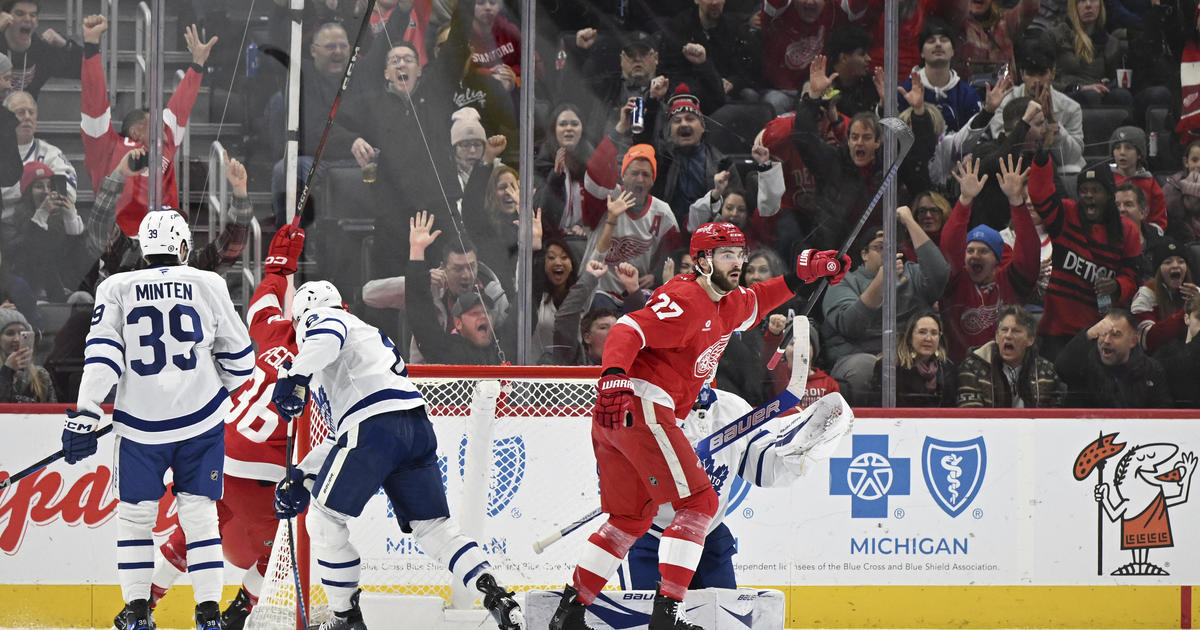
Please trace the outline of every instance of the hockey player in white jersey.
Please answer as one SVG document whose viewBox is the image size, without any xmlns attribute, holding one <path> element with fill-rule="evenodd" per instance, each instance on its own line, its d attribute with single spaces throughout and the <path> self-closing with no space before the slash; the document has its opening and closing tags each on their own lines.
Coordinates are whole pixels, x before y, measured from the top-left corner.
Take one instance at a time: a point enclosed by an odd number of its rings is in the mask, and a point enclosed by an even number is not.
<svg viewBox="0 0 1200 630">
<path fill-rule="evenodd" d="M 305 519 L 333 617 L 322 625 L 321 630 L 365 630 L 359 603 L 360 555 L 350 542 L 347 521 L 360 515 L 366 503 L 382 486 L 403 531 L 412 533 L 421 550 L 449 568 L 456 580 L 478 590 L 501 630 L 523 629 L 525 620 L 512 594 L 500 586 L 490 571 L 490 564 L 478 544 L 461 533 L 455 519 L 451 519 L 437 462 L 436 437 L 421 395 L 407 376 L 406 364 L 388 336 L 346 311 L 336 288 L 327 281 L 311 281 L 296 290 L 292 310 L 299 350 L 291 367 L 280 374 L 272 398 L 281 415 L 288 417 L 301 413 L 312 389 L 319 384 L 330 400 L 315 402 L 330 409 L 331 425 L 328 438 L 305 457 L 296 470 L 276 488 L 276 513 L 279 518 L 295 517 L 313 501 Z"/>
<path fill-rule="evenodd" d="M 853 412 L 840 394 L 835 392 L 822 397 L 800 413 L 784 416 L 775 421 L 781 428 L 774 432 L 764 428 L 747 438 L 743 438 L 701 461 L 719 498 L 718 511 L 709 526 L 702 554 L 690 585 L 690 589 L 713 588 L 737 588 L 732 559 L 736 549 L 734 536 L 723 522 L 736 476 L 753 485 L 763 487 L 783 487 L 792 483 L 835 451 L 843 436 L 849 433 L 853 420 Z M 702 391 L 696 406 L 680 427 L 693 445 L 716 430 L 741 417 L 754 408 L 745 400 L 730 392 L 706 388 Z M 636 541 L 628 553 L 629 588 L 636 590 L 653 590 L 659 580 L 659 544 L 662 533 L 675 516 L 670 503 L 661 506 L 649 531 Z"/>
<path fill-rule="evenodd" d="M 230 408 L 229 396 L 252 372 L 255 358 L 246 328 L 233 306 L 223 277 L 183 265 L 191 248 L 190 229 L 178 211 L 171 209 L 148 213 L 139 225 L 139 243 L 149 268 L 113 275 L 99 285 L 85 352 L 85 365 L 75 410 L 68 412 L 62 439 L 65 459 L 72 465 L 97 451 L 96 429 L 103 415 L 100 406 L 116 384 L 113 420 L 116 437 L 113 486 L 118 502 L 118 575 L 126 605 L 125 630 L 148 630 L 154 627 L 149 608 L 155 549 L 152 533 L 168 468 L 172 471 L 179 519 L 188 545 L 188 568 L 196 599 L 196 628 L 207 630 L 218 628 L 223 565 L 216 502 L 222 496 L 224 455 L 223 420 Z"/>
</svg>

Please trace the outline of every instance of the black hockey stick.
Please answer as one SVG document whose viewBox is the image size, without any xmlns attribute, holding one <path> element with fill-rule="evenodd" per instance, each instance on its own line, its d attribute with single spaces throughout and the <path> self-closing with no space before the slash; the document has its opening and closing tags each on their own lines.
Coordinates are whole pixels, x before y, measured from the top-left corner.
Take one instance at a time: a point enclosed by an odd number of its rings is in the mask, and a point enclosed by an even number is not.
<svg viewBox="0 0 1200 630">
<path fill-rule="evenodd" d="M 303 213 L 303 209 L 309 196 L 312 182 L 322 158 L 335 116 L 340 106 L 344 93 L 348 86 L 361 51 L 362 40 L 369 26 L 369 20 L 375 9 L 376 0 L 367 0 L 367 5 L 357 32 L 351 54 L 325 123 L 319 143 L 313 155 L 312 165 L 305 179 L 303 188 L 297 198 L 295 214 L 292 223 L 293 227 L 298 227 Z M 289 132 L 293 137 L 288 141 L 296 141 L 294 130 Z M 298 14 L 292 21 L 299 21 Z"/>
<path fill-rule="evenodd" d="M 295 530 L 291 518 L 286 519 L 288 531 L 289 550 L 297 604 L 303 627 L 308 628 L 308 617 L 307 602 L 300 577 L 297 561 Z M 289 420 L 285 419 L 287 425 L 285 459 L 286 479 L 291 480 L 293 467 L 292 461 L 295 442 L 294 427 L 298 419 L 293 418 Z"/>
<path fill-rule="evenodd" d="M 46 457 L 25 469 L 1 481 L 0 482 L 0 491 L 14 484 L 63 457 L 65 453 L 64 450 L 60 450 Z M 102 437 L 113 430 L 113 424 L 109 424 L 97 430 L 96 433 L 97 438 Z"/>
<path fill-rule="evenodd" d="M 897 174 L 914 141 L 913 133 L 905 123 L 895 116 L 881 119 L 881 124 L 893 130 L 898 146 L 895 158 L 880 186 L 876 193 L 860 216 L 855 226 L 838 251 L 839 258 L 848 253 L 886 190 Z M 829 283 L 828 277 L 821 277 L 799 314 L 807 316 L 819 301 Z M 767 365 L 768 370 L 775 370 L 793 336 L 790 325 L 784 330 L 780 343 Z"/>
</svg>

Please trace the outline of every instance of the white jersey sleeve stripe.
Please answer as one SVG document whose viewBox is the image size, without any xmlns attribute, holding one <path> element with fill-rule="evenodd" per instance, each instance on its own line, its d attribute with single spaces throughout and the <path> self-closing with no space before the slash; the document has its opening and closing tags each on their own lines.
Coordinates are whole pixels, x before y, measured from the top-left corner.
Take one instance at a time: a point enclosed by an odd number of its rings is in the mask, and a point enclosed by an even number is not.
<svg viewBox="0 0 1200 630">
<path fill-rule="evenodd" d="M 642 340 L 642 347 L 644 348 L 646 344 L 646 338 L 644 333 L 637 322 L 627 315 L 624 315 L 616 321 L 614 325 L 622 324 L 627 325 L 634 329 Z"/>
<path fill-rule="evenodd" d="M 91 137 L 96 138 L 103 136 L 110 128 L 111 120 L 111 109 L 106 109 L 104 113 L 98 117 L 93 117 L 86 114 L 81 114 L 81 128 L 84 133 Z"/>
<path fill-rule="evenodd" d="M 252 367 L 248 369 L 242 370 L 234 369 L 220 364 L 220 368 L 227 373 L 236 376 L 249 376 L 253 374 L 254 368 Z"/>
<path fill-rule="evenodd" d="M 117 363 L 106 357 L 91 357 L 84 360 L 84 365 L 95 364 L 100 364 L 108 366 L 115 372 L 118 377 L 122 374 L 122 369 Z"/>
<path fill-rule="evenodd" d="M 87 341 L 84 347 L 102 344 L 109 345 L 117 349 L 123 353 L 124 349 L 123 345 L 117 341 L 106 338 L 98 337 Z"/>
<path fill-rule="evenodd" d="M 245 320 L 248 326 L 251 324 L 255 315 L 261 310 L 268 308 L 274 308 L 281 311 L 283 310 L 276 296 L 272 294 L 267 294 L 252 303 L 246 314 Z"/>
<path fill-rule="evenodd" d="M 156 433 L 181 429 L 205 421 L 218 411 L 229 395 L 227 389 L 221 388 L 213 398 L 203 407 L 195 412 L 174 418 L 158 420 L 147 420 L 136 417 L 124 411 L 114 409 L 113 420 L 138 431 L 149 433 Z"/>
<path fill-rule="evenodd" d="M 242 358 L 248 354 L 253 352 L 253 345 L 249 345 L 239 352 L 220 352 L 214 353 L 214 357 L 219 360 L 229 359 L 230 360 Z"/>
</svg>

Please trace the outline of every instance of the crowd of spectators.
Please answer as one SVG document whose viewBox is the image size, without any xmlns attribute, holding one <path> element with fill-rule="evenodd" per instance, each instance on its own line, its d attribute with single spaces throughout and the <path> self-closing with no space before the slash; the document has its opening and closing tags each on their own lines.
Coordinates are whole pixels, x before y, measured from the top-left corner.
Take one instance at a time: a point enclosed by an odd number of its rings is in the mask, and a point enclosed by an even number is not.
<svg viewBox="0 0 1200 630">
<path fill-rule="evenodd" d="M 493 364 L 517 359 L 518 321 L 530 321 L 528 361 L 562 365 L 597 364 L 609 328 L 622 314 L 646 305 L 655 287 L 692 266 L 684 248 L 692 231 L 709 220 L 736 223 L 748 236 L 745 285 L 782 273 L 802 248 L 837 249 L 850 239 L 854 270 L 821 298 L 812 314 L 810 391 L 841 391 L 856 405 L 879 403 L 884 362 L 895 362 L 898 405 L 1040 407 L 1052 406 L 1163 407 L 1195 403 L 1194 370 L 1200 367 L 1200 292 L 1192 270 L 1200 257 L 1200 85 L 1187 67 L 1200 61 L 1200 11 L 1195 0 L 900 0 L 897 86 L 883 79 L 883 3 L 866 0 L 568 0 L 538 4 L 538 41 L 522 42 L 516 3 L 499 0 L 378 0 L 350 83 L 327 136 L 317 187 L 348 171 L 361 194 L 305 209 L 304 223 L 322 222 L 302 275 L 330 278 L 363 311 L 382 322 L 410 362 Z M 87 303 L 97 281 L 137 261 L 132 235 L 146 208 L 147 111 L 113 112 L 98 44 L 108 22 L 88 16 L 80 34 L 38 29 L 38 0 L 0 1 L 0 188 L 1 309 L 19 310 L 24 327 L 39 332 L 39 303 Z M 307 179 L 366 4 L 352 0 L 307 2 L 301 76 L 300 181 Z M 789 319 L 809 297 L 803 294 L 729 342 L 716 379 L 756 405 L 786 385 L 791 363 L 766 367 Z M 38 91 L 53 76 L 81 78 L 84 164 L 96 201 L 78 204 L 76 169 L 62 151 L 38 136 Z M 44 371 L 0 334 L 0 350 L 22 396 L 71 396 L 71 371 L 87 322 L 82 310 L 57 333 Z M 217 39 L 192 28 L 184 35 L 192 60 L 163 115 L 164 203 L 176 207 L 176 153 Z M 853 229 L 887 174 L 881 108 L 892 89 L 915 144 L 897 170 L 898 208 L 875 208 L 858 234 Z M 222 271 L 240 254 L 251 214 L 243 168 L 231 159 L 235 199 L 226 230 L 195 252 L 197 265 Z M 263 100 L 273 208 L 257 213 L 261 222 L 285 222 L 285 90 Z M 896 274 L 897 353 L 882 357 L 884 277 Z M 534 121 L 531 199 L 521 199 L 518 128 L 527 115 Z M 274 0 L 266 45 L 287 49 L 288 2 Z M 531 253 L 532 317 L 519 318 L 518 271 L 524 251 Z M 896 259 L 884 255 L 883 221 L 895 220 L 900 241 Z M 536 84 L 533 112 L 521 112 L 521 85 Z M 520 230 L 521 206 L 530 207 L 532 230 Z M 534 48 L 534 65 L 520 63 L 523 45 Z"/>
</svg>

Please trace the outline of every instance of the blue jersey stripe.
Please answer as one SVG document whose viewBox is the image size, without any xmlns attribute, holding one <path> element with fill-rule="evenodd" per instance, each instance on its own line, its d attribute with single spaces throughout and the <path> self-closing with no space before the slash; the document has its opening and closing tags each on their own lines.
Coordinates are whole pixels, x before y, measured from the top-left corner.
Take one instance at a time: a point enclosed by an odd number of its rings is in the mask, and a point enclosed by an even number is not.
<svg viewBox="0 0 1200 630">
<path fill-rule="evenodd" d="M 409 391 L 393 389 L 389 389 L 376 392 L 362 399 L 347 410 L 339 420 L 339 424 L 343 420 L 357 412 L 370 406 L 388 400 L 410 400 L 416 398 L 420 398 L 421 394 L 416 391 Z"/>
<path fill-rule="evenodd" d="M 109 366 L 114 371 L 119 378 L 122 373 L 122 369 L 117 363 L 106 357 L 92 357 L 86 359 L 84 362 L 85 366 L 91 364 L 101 364 Z"/>
<path fill-rule="evenodd" d="M 187 543 L 186 549 L 190 550 L 202 547 L 216 545 L 221 545 L 221 538 L 214 538 L 191 543 Z"/>
<path fill-rule="evenodd" d="M 228 373 L 232 375 L 239 376 L 248 376 L 253 374 L 254 368 L 243 370 L 237 370 L 231 369 L 223 365 L 220 365 L 221 369 Z"/>
<path fill-rule="evenodd" d="M 213 355 L 216 359 L 237 359 L 245 356 L 248 354 L 253 352 L 253 346 L 251 345 L 238 352 L 220 352 Z"/>
<path fill-rule="evenodd" d="M 118 570 L 154 569 L 154 562 L 137 562 L 135 563 L 118 563 Z"/>
<path fill-rule="evenodd" d="M 188 572 L 192 572 L 204 570 L 217 569 L 223 569 L 224 567 L 223 561 L 217 560 L 219 561 L 204 562 L 188 565 Z"/>
<path fill-rule="evenodd" d="M 123 547 L 148 546 L 153 546 L 153 539 L 127 539 L 125 540 L 118 540 L 117 543 L 118 548 Z"/>
<path fill-rule="evenodd" d="M 139 431 L 154 433 L 169 431 L 184 428 L 203 421 L 214 414 L 229 395 L 227 389 L 221 388 L 213 398 L 202 408 L 190 414 L 169 419 L 149 421 L 139 418 L 121 410 L 114 409 L 113 421 L 122 424 Z"/>
<path fill-rule="evenodd" d="M 123 345 L 116 341 L 111 339 L 98 337 L 87 341 L 85 346 L 100 345 L 109 345 L 116 348 L 124 353 L 124 349 Z"/>
<path fill-rule="evenodd" d="M 358 586 L 358 582 L 344 582 L 329 580 L 322 578 L 321 583 L 324 585 L 346 588 L 354 588 Z"/>
<path fill-rule="evenodd" d="M 340 569 L 349 568 L 360 564 L 360 559 L 357 559 L 350 561 L 340 563 L 328 562 L 318 559 L 318 564 L 321 566 L 333 569 Z"/>
<path fill-rule="evenodd" d="M 473 548 L 477 548 L 479 546 L 474 541 L 462 546 L 462 547 L 454 553 L 448 564 L 449 569 L 453 572 L 456 563 L 460 557 Z"/>
</svg>

